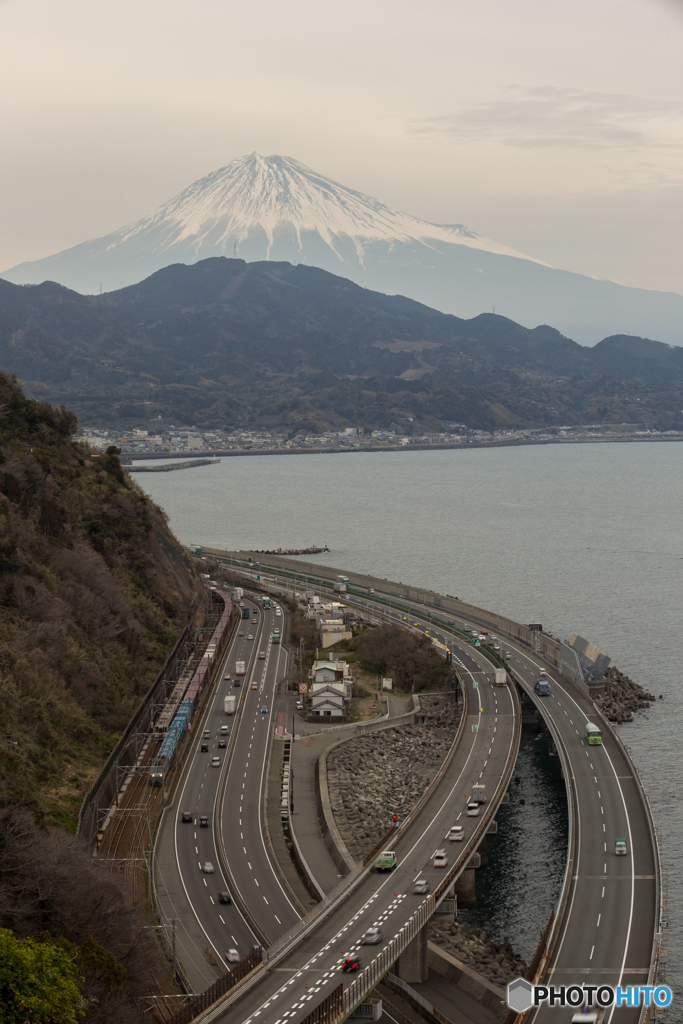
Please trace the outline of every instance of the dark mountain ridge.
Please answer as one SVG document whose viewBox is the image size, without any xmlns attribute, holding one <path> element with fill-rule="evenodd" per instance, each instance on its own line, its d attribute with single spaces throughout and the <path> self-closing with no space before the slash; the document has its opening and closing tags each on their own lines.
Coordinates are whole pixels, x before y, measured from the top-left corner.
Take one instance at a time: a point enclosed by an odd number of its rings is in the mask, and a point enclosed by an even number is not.
<svg viewBox="0 0 683 1024">
<path fill-rule="evenodd" d="M 266 416 L 259 390 L 273 386 L 280 399 L 317 407 L 317 422 L 334 425 L 362 415 L 362 425 L 389 425 L 376 420 L 391 410 L 352 406 L 347 417 L 335 410 L 328 392 L 351 379 L 353 390 L 366 390 L 370 379 L 374 391 L 398 393 L 423 396 L 416 411 L 421 422 L 449 419 L 486 427 L 499 422 L 484 411 L 502 403 L 507 410 L 498 421 L 531 425 L 585 420 L 592 408 L 587 392 L 614 391 L 614 382 L 629 382 L 627 400 L 648 406 L 654 416 L 652 385 L 663 385 L 674 392 L 657 398 L 666 415 L 662 426 L 670 426 L 681 407 L 677 392 L 683 381 L 683 349 L 647 339 L 616 334 L 587 349 L 545 324 L 529 330 L 504 317 L 484 313 L 467 321 L 407 298 L 374 292 L 315 267 L 215 257 L 189 266 L 176 263 L 137 284 L 99 296 L 85 296 L 52 282 L 21 287 L 0 279 L 0 365 L 24 379 L 33 392 L 52 401 L 69 401 L 87 422 L 94 422 L 99 399 L 101 421 L 146 419 L 157 409 L 178 422 L 197 422 L 211 410 L 214 425 L 302 425 L 297 415 Z M 556 389 L 558 376 L 582 383 L 580 400 L 559 405 L 540 392 Z M 450 390 L 450 409 L 423 397 Z M 619 417 L 612 400 L 602 414 L 599 400 L 594 415 Z M 465 400 L 463 388 L 477 388 L 477 401 Z"/>
</svg>

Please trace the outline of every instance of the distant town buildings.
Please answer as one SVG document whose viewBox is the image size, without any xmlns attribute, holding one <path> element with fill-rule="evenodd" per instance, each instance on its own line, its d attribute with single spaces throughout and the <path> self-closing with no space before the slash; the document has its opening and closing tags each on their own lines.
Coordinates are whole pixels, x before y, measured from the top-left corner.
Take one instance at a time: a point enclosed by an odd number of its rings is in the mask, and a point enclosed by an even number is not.
<svg viewBox="0 0 683 1024">
<path fill-rule="evenodd" d="M 635 436 L 680 436 L 678 431 L 662 432 L 642 429 L 642 424 L 619 424 L 594 424 L 545 428 L 488 431 L 471 429 L 459 424 L 449 424 L 449 431 L 406 435 L 401 433 L 395 423 L 385 430 L 367 431 L 360 427 L 292 437 L 285 434 L 261 430 L 233 430 L 182 428 L 172 425 L 158 426 L 155 430 L 82 428 L 77 438 L 103 450 L 114 443 L 125 455 L 174 455 L 188 452 L 269 451 L 299 451 L 323 449 L 362 449 L 459 444 L 465 445 L 496 442 L 521 443 L 538 440 L 573 440 L 585 438 L 615 437 L 616 433 Z"/>
</svg>

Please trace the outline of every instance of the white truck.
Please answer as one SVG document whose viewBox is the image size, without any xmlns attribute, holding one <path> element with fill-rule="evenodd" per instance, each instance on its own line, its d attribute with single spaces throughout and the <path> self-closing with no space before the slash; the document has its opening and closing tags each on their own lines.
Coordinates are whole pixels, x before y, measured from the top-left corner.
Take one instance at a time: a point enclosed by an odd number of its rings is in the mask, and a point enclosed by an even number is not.
<svg viewBox="0 0 683 1024">
<path fill-rule="evenodd" d="M 237 661 L 235 668 L 235 676 L 241 676 L 245 675 L 246 670 L 246 666 L 244 661 Z"/>
<path fill-rule="evenodd" d="M 340 593 L 346 593 L 347 587 L 345 583 L 337 582 L 333 583 L 333 592 Z"/>
<path fill-rule="evenodd" d="M 231 715 L 235 713 L 236 707 L 236 697 L 233 695 L 229 695 L 224 697 L 224 714 Z"/>
<path fill-rule="evenodd" d="M 506 686 L 506 670 L 503 668 L 495 668 L 495 686 Z"/>
<path fill-rule="evenodd" d="M 244 594 L 243 588 L 239 587 L 235 587 L 234 592 L 235 602 L 239 603 L 242 601 Z"/>
<path fill-rule="evenodd" d="M 484 784 L 476 784 L 472 786 L 471 801 L 480 804 L 486 803 L 486 788 Z"/>
</svg>

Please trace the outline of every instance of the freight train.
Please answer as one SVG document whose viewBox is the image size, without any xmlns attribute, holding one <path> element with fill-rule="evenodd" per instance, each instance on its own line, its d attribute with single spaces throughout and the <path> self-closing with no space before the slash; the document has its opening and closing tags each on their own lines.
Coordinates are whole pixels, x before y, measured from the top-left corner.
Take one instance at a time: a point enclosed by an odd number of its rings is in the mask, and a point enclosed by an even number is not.
<svg viewBox="0 0 683 1024">
<path fill-rule="evenodd" d="M 212 667 L 221 650 L 222 644 L 226 636 L 232 612 L 232 602 L 228 597 L 212 588 L 212 599 L 223 603 L 223 610 L 199 663 L 192 669 L 186 669 L 164 702 L 153 727 L 153 738 L 162 745 L 151 763 L 149 779 L 151 785 L 162 786 L 168 768 L 173 761 L 180 742 L 198 705 L 198 698 L 209 679 Z"/>
</svg>

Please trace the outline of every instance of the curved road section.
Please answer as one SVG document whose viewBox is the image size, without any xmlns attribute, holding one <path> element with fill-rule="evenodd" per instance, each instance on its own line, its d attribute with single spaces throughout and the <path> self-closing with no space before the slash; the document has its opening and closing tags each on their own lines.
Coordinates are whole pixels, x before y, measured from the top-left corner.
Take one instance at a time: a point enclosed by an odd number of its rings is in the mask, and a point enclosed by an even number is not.
<svg viewBox="0 0 683 1024">
<path fill-rule="evenodd" d="M 544 984 L 561 985 L 581 984 L 620 986 L 647 984 L 657 919 L 657 863 L 650 823 L 630 759 L 588 697 L 549 672 L 550 695 L 538 698 L 532 688 L 538 675 L 536 660 L 520 651 L 512 662 L 520 684 L 531 695 L 555 731 L 570 767 L 567 782 L 572 791 L 574 808 L 575 852 L 567 890 L 567 911 L 551 939 L 552 947 L 544 977 Z M 612 1020 L 637 1022 L 640 1009 L 623 1007 L 607 1010 L 606 1024 Z M 603 726 L 603 746 L 589 746 L 583 729 L 589 721 Z M 534 1013 L 534 1021 L 558 1020 L 558 1010 L 545 1006 Z M 615 855 L 615 839 L 626 839 L 627 856 Z"/>
<path fill-rule="evenodd" d="M 435 850 L 446 846 L 454 878 L 464 869 L 508 783 L 518 749 L 520 726 L 519 706 L 515 690 L 493 685 L 493 672 L 486 672 L 468 653 L 462 652 L 460 670 L 466 682 L 469 711 L 460 743 L 429 799 L 391 845 L 396 854 L 397 867 L 387 875 L 368 870 L 341 902 L 335 901 L 328 913 L 322 914 L 289 949 L 285 948 L 272 962 L 257 969 L 249 982 L 205 1015 L 204 1019 L 232 1021 L 244 1024 L 281 1024 L 301 1018 L 340 984 L 349 987 L 356 975 L 341 972 L 341 965 L 346 956 L 360 953 L 364 966 L 369 966 L 392 940 L 399 939 L 406 925 L 428 898 L 428 894 L 413 892 L 416 879 L 426 880 L 432 893 L 444 877 L 444 869 L 433 866 Z M 486 820 L 465 814 L 473 783 L 486 782 L 490 804 L 481 811 Z M 375 923 L 384 933 L 380 944 L 361 948 L 360 941 L 364 931 Z M 446 832 L 456 823 L 465 826 L 464 843 L 445 843 Z"/>
<path fill-rule="evenodd" d="M 548 723 L 562 757 L 572 817 L 572 845 L 559 916 L 550 937 L 542 968 L 543 984 L 628 986 L 648 983 L 659 918 L 658 859 L 648 807 L 633 764 L 614 731 L 587 695 L 551 669 L 545 673 L 550 683 L 550 695 L 539 697 L 533 688 L 545 663 L 507 637 L 505 645 L 515 651 L 511 664 L 518 683 L 533 700 Z M 640 1007 L 613 1006 L 606 1011 L 604 1024 L 635 1022 L 641 1017 Z M 541 1006 L 532 1013 L 534 1023 L 568 1021 L 573 1011 Z M 584 728 L 588 720 L 602 727 L 603 746 L 587 745 Z M 615 839 L 626 839 L 627 856 L 616 856 Z M 441 618 L 442 640 L 452 643 L 454 637 Z M 321 589 L 330 588 L 330 580 L 322 577 L 315 579 Z M 443 613 L 434 608 L 429 625 L 438 622 Z M 425 615 L 424 606 L 414 605 L 416 619 Z M 344 599 L 367 607 L 367 602 L 345 595 Z M 379 592 L 372 600 L 372 606 L 382 605 Z"/>
</svg>

